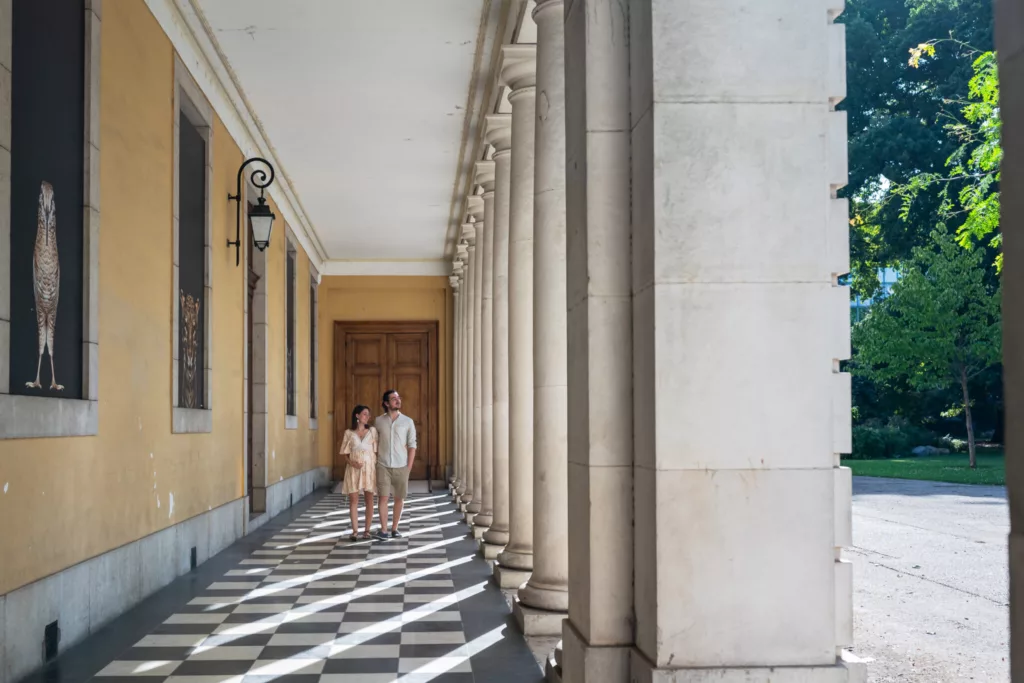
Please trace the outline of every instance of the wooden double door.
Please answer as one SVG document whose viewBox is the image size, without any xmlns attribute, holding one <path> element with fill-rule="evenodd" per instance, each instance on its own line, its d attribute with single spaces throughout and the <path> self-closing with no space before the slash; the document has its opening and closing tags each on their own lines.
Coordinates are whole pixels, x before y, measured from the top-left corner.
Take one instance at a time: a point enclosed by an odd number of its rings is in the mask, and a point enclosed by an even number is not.
<svg viewBox="0 0 1024 683">
<path fill-rule="evenodd" d="M 402 412 L 414 420 L 417 433 L 418 449 L 410 479 L 438 478 L 439 474 L 438 431 L 438 358 L 436 322 L 335 322 L 334 445 L 334 478 L 339 481 L 344 477 L 345 459 L 338 452 L 344 431 L 349 427 L 352 411 L 357 404 L 370 407 L 371 421 L 383 412 L 381 401 L 384 391 L 395 388 L 402 398 Z"/>
</svg>

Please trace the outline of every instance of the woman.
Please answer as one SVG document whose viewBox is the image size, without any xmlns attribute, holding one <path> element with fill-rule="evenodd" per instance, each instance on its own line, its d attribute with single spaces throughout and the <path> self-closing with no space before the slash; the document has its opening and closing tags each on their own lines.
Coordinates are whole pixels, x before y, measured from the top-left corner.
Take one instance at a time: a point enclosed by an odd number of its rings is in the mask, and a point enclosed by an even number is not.
<svg viewBox="0 0 1024 683">
<path fill-rule="evenodd" d="M 370 411 L 367 406 L 357 405 L 352 412 L 350 429 L 345 431 L 342 441 L 340 453 L 347 456 L 347 464 L 341 493 L 349 496 L 350 514 L 352 526 L 351 541 L 369 540 L 374 507 L 374 493 L 376 489 L 376 456 L 378 445 L 377 433 L 374 427 L 369 425 Z M 358 526 L 358 505 L 360 492 L 364 493 L 365 505 L 365 530 L 361 536 L 357 535 Z"/>
</svg>

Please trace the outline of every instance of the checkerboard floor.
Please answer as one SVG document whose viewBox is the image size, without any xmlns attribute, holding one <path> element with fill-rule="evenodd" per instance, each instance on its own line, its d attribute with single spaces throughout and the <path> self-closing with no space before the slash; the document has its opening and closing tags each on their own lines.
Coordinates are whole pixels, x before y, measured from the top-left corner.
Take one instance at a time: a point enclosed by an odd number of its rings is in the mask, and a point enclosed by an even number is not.
<svg viewBox="0 0 1024 683">
<path fill-rule="evenodd" d="M 133 681 L 195 683 L 383 683 L 387 681 L 455 683 L 478 681 L 540 681 L 540 671 L 512 621 L 506 607 L 448 494 L 410 495 L 400 529 L 405 537 L 386 541 L 351 541 L 347 499 L 340 495 L 324 495 L 300 515 L 268 537 L 248 555 L 190 599 L 103 668 L 91 680 L 101 683 Z"/>
</svg>

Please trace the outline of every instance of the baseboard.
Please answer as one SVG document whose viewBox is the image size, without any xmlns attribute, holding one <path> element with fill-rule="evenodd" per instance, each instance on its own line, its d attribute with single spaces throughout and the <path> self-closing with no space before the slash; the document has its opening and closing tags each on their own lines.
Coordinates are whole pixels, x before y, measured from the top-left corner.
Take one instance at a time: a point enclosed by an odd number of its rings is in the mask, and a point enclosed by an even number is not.
<svg viewBox="0 0 1024 683">
<path fill-rule="evenodd" d="M 318 467 L 267 487 L 267 512 L 250 521 L 248 498 L 240 498 L 78 564 L 0 596 L 0 683 L 14 683 L 43 665 L 43 637 L 45 626 L 57 621 L 60 629 L 59 652 L 72 647 L 177 578 L 191 571 L 194 547 L 196 567 L 201 564 L 329 482 L 329 467 Z"/>
</svg>

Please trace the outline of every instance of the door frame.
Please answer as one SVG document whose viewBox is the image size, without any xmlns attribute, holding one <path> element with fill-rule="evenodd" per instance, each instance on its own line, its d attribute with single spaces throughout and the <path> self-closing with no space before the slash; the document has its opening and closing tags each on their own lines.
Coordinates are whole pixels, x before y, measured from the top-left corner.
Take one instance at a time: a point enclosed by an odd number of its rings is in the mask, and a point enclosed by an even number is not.
<svg viewBox="0 0 1024 683">
<path fill-rule="evenodd" d="M 345 406 L 348 376 L 346 371 L 347 351 L 345 341 L 348 333 L 386 334 L 395 333 L 426 333 L 428 342 L 427 358 L 428 364 L 428 400 L 426 421 L 430 428 L 428 441 L 429 453 L 426 472 L 427 480 L 439 478 L 440 459 L 439 438 L 440 422 L 439 383 L 438 371 L 439 365 L 439 321 L 334 321 L 333 401 L 334 419 L 332 461 L 332 473 L 334 469 L 333 464 L 340 446 L 340 440 L 348 426 L 348 417 Z M 373 412 L 380 409 L 378 405 L 372 407 Z"/>
</svg>

